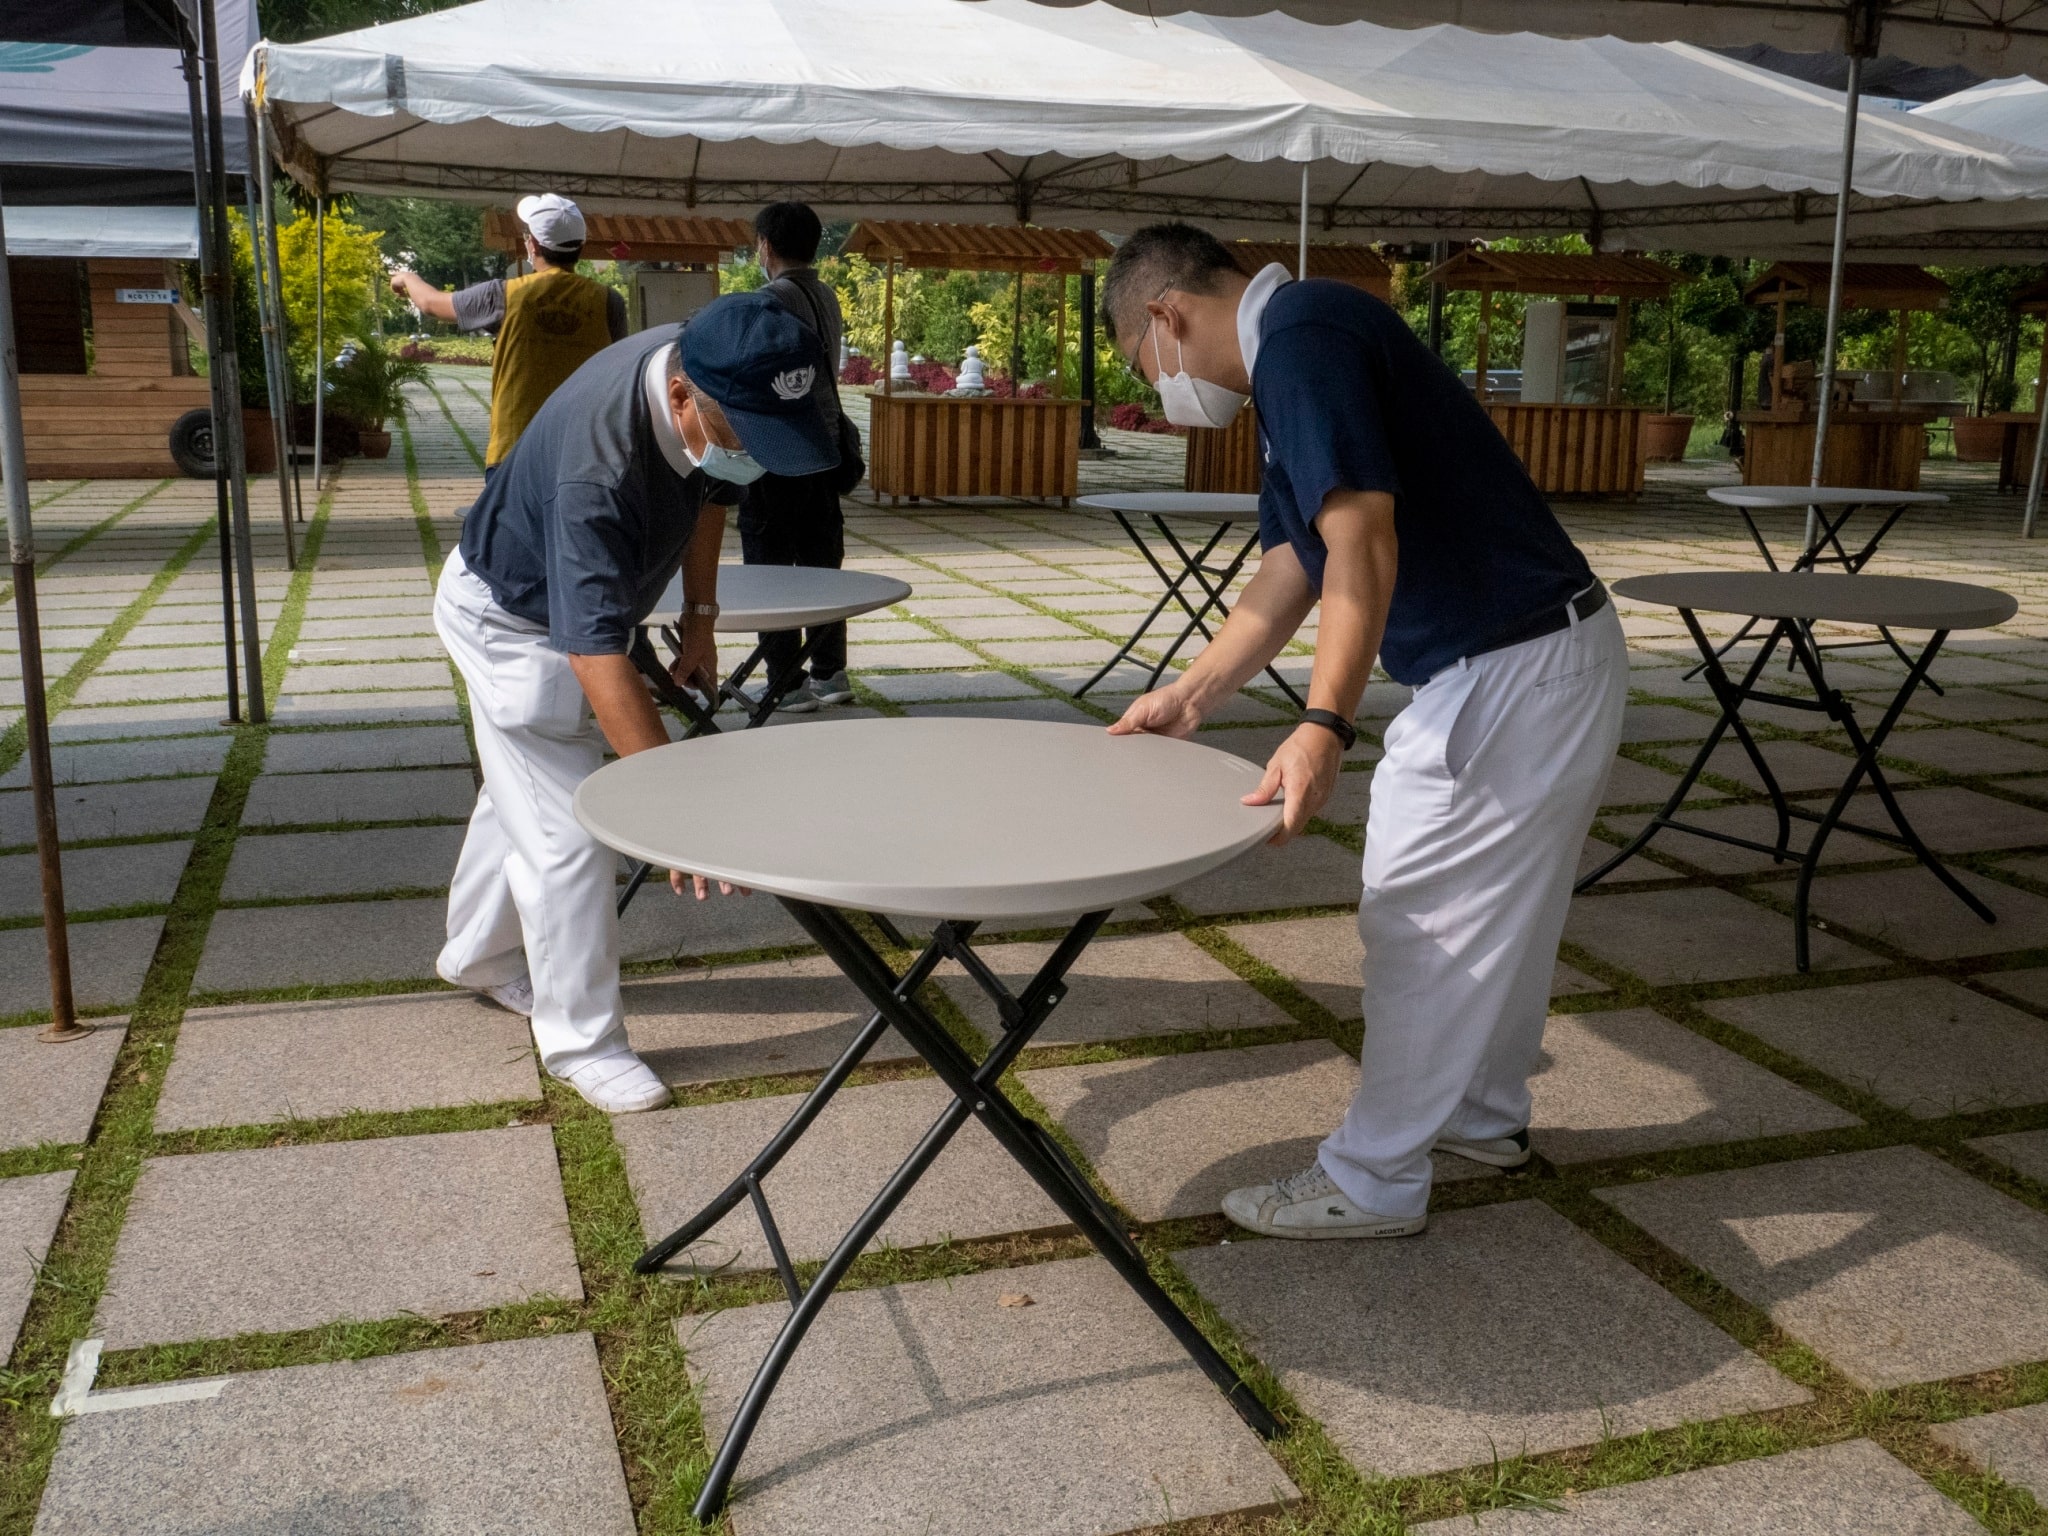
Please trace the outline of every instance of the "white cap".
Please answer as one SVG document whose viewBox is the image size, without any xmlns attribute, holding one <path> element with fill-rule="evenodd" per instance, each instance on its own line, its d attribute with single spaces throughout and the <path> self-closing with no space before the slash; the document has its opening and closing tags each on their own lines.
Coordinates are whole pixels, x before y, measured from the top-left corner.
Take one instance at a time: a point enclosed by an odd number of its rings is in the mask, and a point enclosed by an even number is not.
<svg viewBox="0 0 2048 1536">
<path fill-rule="evenodd" d="M 517 215 L 539 245 L 548 250 L 568 250 L 586 240 L 586 220 L 576 203 L 555 194 L 541 194 L 523 197 L 517 205 Z"/>
</svg>

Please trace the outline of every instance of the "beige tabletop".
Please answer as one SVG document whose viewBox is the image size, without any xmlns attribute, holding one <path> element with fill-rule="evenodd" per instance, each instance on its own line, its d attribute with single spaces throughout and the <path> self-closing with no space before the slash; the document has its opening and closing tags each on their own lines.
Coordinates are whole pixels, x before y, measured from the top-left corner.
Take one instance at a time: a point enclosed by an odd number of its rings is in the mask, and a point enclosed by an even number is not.
<svg viewBox="0 0 2048 1536">
<path fill-rule="evenodd" d="M 1775 572 L 1699 571 L 1628 577 L 1613 584 L 1618 597 L 1670 607 L 1762 618 L 1878 625 L 1904 629 L 1947 630 L 1988 628 L 2010 619 L 2017 611 L 2017 600 L 2003 591 L 1966 583 L 1902 576 L 1781 571 Z"/>
<path fill-rule="evenodd" d="M 1099 726 L 977 718 L 892 718 L 816 723 L 703 737 L 623 758 L 585 779 L 574 799 L 576 818 L 599 842 L 654 865 L 725 879 L 761 892 L 838 907 L 919 917 L 981 920 L 1100 910 L 1156 896 L 1231 860 L 1268 838 L 1279 826 L 1280 806 L 1246 807 L 1239 802 L 1260 780 L 1261 768 L 1215 748 L 1159 736 L 1113 736 Z"/>
<path fill-rule="evenodd" d="M 1726 505 L 1749 508 L 1852 507 L 1864 506 L 1881 507 L 1947 503 L 1947 494 L 1933 492 L 1828 486 L 1793 486 L 1745 485 L 1712 487 L 1706 492 L 1709 498 Z"/>
<path fill-rule="evenodd" d="M 1092 494 L 1076 498 L 1076 505 L 1093 510 L 1184 518 L 1225 524 L 1257 520 L 1260 499 L 1256 494 L 1171 491 L 1133 491 Z"/>
<path fill-rule="evenodd" d="M 713 626 L 717 632 L 772 632 L 807 628 L 843 620 L 903 601 L 913 589 L 902 580 L 866 571 L 770 565 L 721 565 L 718 569 L 718 600 L 721 611 Z M 680 576 L 670 582 L 648 623 L 673 621 L 684 601 Z"/>
</svg>

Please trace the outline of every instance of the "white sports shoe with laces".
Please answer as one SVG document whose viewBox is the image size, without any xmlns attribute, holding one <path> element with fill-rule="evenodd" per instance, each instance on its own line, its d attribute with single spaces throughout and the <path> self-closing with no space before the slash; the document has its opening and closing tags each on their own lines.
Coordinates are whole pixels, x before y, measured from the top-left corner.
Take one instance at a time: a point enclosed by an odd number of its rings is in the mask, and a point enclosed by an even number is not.
<svg viewBox="0 0 2048 1536">
<path fill-rule="evenodd" d="M 1230 1191 L 1221 1203 L 1226 1216 L 1243 1228 L 1270 1237 L 1306 1240 L 1406 1236 L 1422 1232 L 1427 1225 L 1427 1213 L 1410 1218 L 1385 1217 L 1359 1208 L 1331 1181 L 1319 1162 L 1277 1181 Z"/>
<path fill-rule="evenodd" d="M 669 1088 L 636 1054 L 626 1051 L 585 1065 L 564 1076 L 550 1073 L 568 1083 L 592 1106 L 611 1114 L 645 1111 L 666 1106 L 673 1100 Z"/>
<path fill-rule="evenodd" d="M 530 976 L 523 975 L 510 982 L 482 989 L 484 995 L 508 1011 L 530 1019 L 534 1010 L 534 994 Z"/>
</svg>

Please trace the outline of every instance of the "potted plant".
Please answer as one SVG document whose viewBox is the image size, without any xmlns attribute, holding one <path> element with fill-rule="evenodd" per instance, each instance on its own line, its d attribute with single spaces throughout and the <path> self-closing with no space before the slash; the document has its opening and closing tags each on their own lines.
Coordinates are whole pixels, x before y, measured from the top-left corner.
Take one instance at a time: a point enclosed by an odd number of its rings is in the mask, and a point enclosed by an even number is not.
<svg viewBox="0 0 2048 1536">
<path fill-rule="evenodd" d="M 355 425 L 364 457 L 382 459 L 390 453 L 391 435 L 385 424 L 406 411 L 405 385 L 427 382 L 426 362 L 403 356 L 385 344 L 381 337 L 371 334 L 357 339 L 347 362 L 336 367 L 329 385 L 328 400 L 331 409 Z"/>
<path fill-rule="evenodd" d="M 1679 376 L 1684 360 L 1675 295 L 1664 301 L 1666 333 L 1663 404 L 1662 413 L 1646 413 L 1642 419 L 1640 445 L 1645 462 L 1684 460 L 1695 417 L 1675 410 Z"/>
</svg>

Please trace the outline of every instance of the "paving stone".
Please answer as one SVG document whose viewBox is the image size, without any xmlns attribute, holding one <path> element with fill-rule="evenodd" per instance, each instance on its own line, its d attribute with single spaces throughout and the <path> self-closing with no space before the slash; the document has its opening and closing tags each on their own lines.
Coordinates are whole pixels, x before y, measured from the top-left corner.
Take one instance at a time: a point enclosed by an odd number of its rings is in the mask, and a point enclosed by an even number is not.
<svg viewBox="0 0 2048 1536">
<path fill-rule="evenodd" d="M 592 1336 L 580 1333 L 389 1355 L 233 1375 L 217 1398 L 82 1415 L 65 1423 L 36 1525 L 47 1536 L 108 1536 L 143 1530 L 155 1536 L 357 1536 L 404 1532 L 414 1536 L 516 1531 L 525 1536 L 632 1536 L 635 1524 Z"/>
<path fill-rule="evenodd" d="M 2048 1218 L 1914 1147 L 1892 1147 L 1598 1191 L 1599 1197 L 1769 1314 L 1783 1329 L 1806 1342 L 1859 1386 L 1870 1390 L 1982 1371 L 2048 1356 Z"/>
<path fill-rule="evenodd" d="M 1836 752 L 1807 742 L 1776 740 L 1758 743 L 1782 792 L 1793 794 L 1811 791 L 1838 791 L 1853 766 L 1853 758 L 1845 752 Z M 1764 782 L 1738 741 L 1724 740 L 1710 759 L 1708 771 L 1761 793 Z M 1689 760 L 1689 754 L 1672 754 L 1677 761 Z M 1903 776 L 1889 775 L 1902 782 Z"/>
<path fill-rule="evenodd" d="M 1141 1222 L 1213 1214 L 1227 1191 L 1299 1169 L 1314 1161 L 1321 1141 L 1341 1122 L 1358 1083 L 1358 1064 L 1326 1040 L 1310 1040 L 1231 1050 L 1203 1051 L 1024 1072 L 1023 1083 L 1072 1136 L 1128 1211 Z M 1439 1181 L 1497 1176 L 1495 1169 L 1441 1154 L 1434 1158 Z"/>
<path fill-rule="evenodd" d="M 2039 1501 L 2048 1500 L 2048 1403 L 2034 1405 L 1961 1419 L 1933 1426 L 1928 1433 L 1933 1440 L 1961 1452 L 1981 1469 L 2027 1491 Z"/>
<path fill-rule="evenodd" d="M 125 1006 L 136 999 L 155 954 L 164 923 L 161 915 L 101 921 L 78 922 L 68 925 L 75 1002 L 80 1008 L 95 1009 Z M 47 950 L 42 927 L 38 926 L 0 931 L 0 1014 L 50 1009 L 50 993 Z"/>
<path fill-rule="evenodd" d="M 1792 921 L 1729 892 L 1705 887 L 1619 893 L 1578 899 L 1571 904 L 1564 939 L 1656 986 L 1794 973 Z M 1878 958 L 1824 932 L 1810 934 L 1812 966 L 1816 971 L 1879 963 Z"/>
<path fill-rule="evenodd" d="M 191 851 L 191 842 L 181 841 L 66 850 L 61 858 L 66 910 L 73 914 L 123 907 L 169 904 Z M 0 917 L 40 916 L 42 909 L 41 866 L 37 854 L 0 855 Z"/>
<path fill-rule="evenodd" d="M 1697 742 L 1703 740 L 1714 724 L 1715 716 L 1670 705 L 1630 705 L 1625 709 L 1622 740 L 1626 743 L 1667 742 Z"/>
<path fill-rule="evenodd" d="M 1235 1030 L 1288 1023 L 1289 1016 L 1210 955 L 1177 933 L 1102 938 L 1090 946 L 1068 974 L 1069 991 L 1035 1039 L 1039 1043 L 1120 1039 L 1206 1030 Z M 1049 942 L 976 946 L 979 954 L 1013 992 L 1021 989 L 1054 950 Z M 964 973 L 947 961 L 938 973 L 939 984 L 987 1036 L 1001 1030 L 993 1005 Z"/>
<path fill-rule="evenodd" d="M 180 736 L 224 724 L 225 709 L 219 700 L 199 700 L 172 703 L 119 705 L 93 708 L 68 707 L 51 725 L 53 744 L 58 744 L 144 736 Z"/>
<path fill-rule="evenodd" d="M 59 786 L 168 776 L 217 773 L 225 759 L 231 741 L 223 734 L 209 737 L 176 737 L 158 741 L 123 742 L 57 747 L 52 752 L 53 782 Z M 26 788 L 30 784 L 26 759 L 0 779 L 0 789 Z"/>
<path fill-rule="evenodd" d="M 1946 980 L 1924 977 L 1824 989 L 1710 1001 L 1702 1007 L 1837 1079 L 1922 1119 L 2048 1101 L 2048 1024 Z"/>
<path fill-rule="evenodd" d="M 2048 812 L 1956 786 L 1916 789 L 1899 797 L 1902 809 L 1918 834 L 1935 852 L 1959 853 L 2048 844 Z M 2039 795 L 2048 789 L 2048 781 L 2010 780 L 2005 785 Z M 1873 807 L 1871 811 L 1859 813 L 1870 817 L 1872 825 L 1887 829 L 1889 821 Z"/>
<path fill-rule="evenodd" d="M 1768 854 L 1671 829 L 1662 830 L 1652 844 L 1657 852 L 1715 874 L 1735 874 L 1796 869 L 1795 863 L 1778 864 Z M 1687 823 L 1757 842 L 1775 843 L 1778 832 L 1777 816 L 1767 804 L 1730 805 L 1699 807 L 1688 805 L 1681 817 Z M 1822 853 L 1821 867 L 1900 858 L 1901 850 L 1838 828 L 1831 832 Z M 1603 817 L 1608 828 L 1631 837 L 1649 822 L 1646 815 L 1634 814 Z M 1811 841 L 1815 828 L 1812 822 L 1792 821 L 1788 848 L 1795 855 Z M 1866 813 L 1876 811 L 1876 801 L 1869 800 Z"/>
<path fill-rule="evenodd" d="M 762 1184 L 790 1255 L 796 1261 L 825 1258 L 949 1103 L 951 1094 L 937 1080 L 925 1077 L 842 1089 Z M 799 1096 L 781 1095 L 614 1117 L 613 1128 L 649 1239 L 675 1229 L 721 1191 L 799 1106 Z M 1067 1218 L 980 1125 L 971 1118 L 885 1224 L 874 1246 L 913 1247 L 941 1241 L 1065 1229 Z M 766 1270 L 773 1262 L 751 1206 L 744 1203 L 671 1263 L 674 1269 Z"/>
<path fill-rule="evenodd" d="M 762 895 L 720 896 L 715 890 L 701 903 L 692 896 L 677 897 L 668 889 L 665 876 L 651 875 L 620 923 L 621 956 L 626 962 L 673 961 L 688 957 L 732 954 L 783 946 L 808 945 L 811 941 L 776 899 Z"/>
<path fill-rule="evenodd" d="M 385 1112 L 538 1099 L 540 1090 L 526 1021 L 467 994 L 427 994 L 187 1011 L 155 1114 L 158 1131 L 330 1118 L 356 1111 Z"/>
<path fill-rule="evenodd" d="M 1318 818 L 1335 824 L 1357 827 L 1363 825 L 1369 812 L 1371 772 L 1354 770 L 1341 773 L 1330 797 L 1317 812 Z"/>
<path fill-rule="evenodd" d="M 1895 733 L 1885 744 L 1886 755 L 1954 774 L 2038 773 L 2048 768 L 2048 749 L 1985 732 L 1960 727 Z"/>
<path fill-rule="evenodd" d="M 421 603 L 418 612 L 345 619 L 307 617 L 302 623 L 299 631 L 302 642 L 339 640 L 344 642 L 375 637 L 433 637 L 435 632 L 431 614 L 431 601 Z"/>
<path fill-rule="evenodd" d="M 1476 1532 L 1489 1536 L 1791 1536 L 1976 1536 L 1984 1529 L 1964 1511 L 1873 1442 L 1858 1439 L 1567 1496 L 1555 1512 L 1510 1508 L 1430 1522 L 1412 1529 L 1447 1536 Z"/>
<path fill-rule="evenodd" d="M 228 901 L 365 893 L 404 889 L 446 889 L 467 829 L 461 825 L 353 830 L 342 832 L 242 836 L 237 840 L 220 895 Z"/>
<path fill-rule="evenodd" d="M 1038 697 L 998 701 L 968 701 L 911 705 L 905 712 L 912 717 L 985 718 L 1038 720 L 1064 724 L 1101 724 L 1095 718 L 1073 704 L 1059 699 Z"/>
<path fill-rule="evenodd" d="M 852 985 L 823 955 L 708 968 L 657 980 L 629 983 L 624 990 L 627 1028 L 635 1049 L 666 1082 L 682 1085 L 779 1074 L 821 1071 L 833 1063 L 873 1014 Z M 886 1032 L 864 1060 L 878 1063 L 916 1055 L 892 1029 Z"/>
<path fill-rule="evenodd" d="M 289 662 L 321 665 L 435 661 L 446 667 L 446 652 L 438 636 L 430 632 L 416 635 L 374 636 L 328 639 L 302 636 L 289 655 Z M 429 678 L 428 686 L 437 686 L 444 673 Z M 317 690 L 301 688 L 302 693 Z"/>
<path fill-rule="evenodd" d="M 995 671 L 884 674 L 862 679 L 863 683 L 884 697 L 897 702 L 982 699 L 1031 696 L 1035 693 L 1029 686 L 1006 673 Z"/>
<path fill-rule="evenodd" d="M 272 709 L 271 720 L 280 726 L 313 726 L 456 722 L 461 716 L 453 689 L 338 694 L 281 694 Z"/>
<path fill-rule="evenodd" d="M 1955 959 L 2011 952 L 2048 946 L 2048 900 L 1961 870 L 1951 870 L 1996 915 L 1996 924 L 1986 924 L 1923 868 L 1913 867 L 1875 873 L 1825 876 L 1813 881 L 1810 909 L 1825 921 L 1869 936 L 1925 959 Z"/>
<path fill-rule="evenodd" d="M 415 726 L 275 734 L 270 738 L 263 763 L 266 775 L 361 769 L 389 769 L 447 765 L 467 767 L 472 759 L 467 739 L 461 726 Z"/>
<path fill-rule="evenodd" d="M 848 652 L 849 664 L 858 673 L 873 668 L 924 669 L 958 667 L 964 668 L 984 665 L 983 659 L 959 644 L 946 641 L 864 643 L 850 640 Z M 1001 646 L 989 648 L 999 653 Z M 1055 642 L 1034 642 L 1038 644 L 1050 644 Z"/>
<path fill-rule="evenodd" d="M 1300 1497 L 1283 1470 L 1104 1261 L 1088 1258 L 845 1293 L 824 1308 L 764 1413 L 747 1455 L 732 1518 L 739 1536 L 812 1536 L 825 1510 L 834 1533 L 916 1532 L 920 1536 L 1085 1536 L 1281 1506 Z M 707 1436 L 717 1440 L 788 1309 L 777 1302 L 681 1319 L 676 1326 L 701 1389 Z"/>
<path fill-rule="evenodd" d="M 349 691 L 432 690 L 448 686 L 449 668 L 445 658 L 430 661 L 349 663 L 292 666 L 284 680 L 283 692 L 303 697 Z"/>
<path fill-rule="evenodd" d="M 1541 1061 L 1532 1080 L 1532 1142 L 1552 1162 L 1571 1163 L 1860 1124 L 1859 1119 L 1709 1040 L 1646 1009 L 1552 1015 L 1546 1025 Z"/>
<path fill-rule="evenodd" d="M 70 1170 L 0 1180 L 0 1360 L 5 1360 L 13 1351 L 18 1332 L 32 1298 L 37 1273 L 54 1238 L 74 1176 Z"/>
<path fill-rule="evenodd" d="M 197 830 L 215 788 L 211 778 L 197 777 L 114 784 L 87 784 L 57 788 L 55 796 L 61 840 L 67 843 Z M 0 844 L 11 846 L 32 845 L 37 839 L 29 790 L 0 792 Z"/>
<path fill-rule="evenodd" d="M 445 899 L 436 897 L 219 910 L 214 916 L 193 985 L 195 994 L 380 981 L 433 980 L 435 959 L 445 940 Z"/>
<path fill-rule="evenodd" d="M 1604 806 L 1651 805 L 1662 806 L 1679 784 L 1678 776 L 1624 757 L 1616 757 L 1599 802 Z M 1696 783 L 1693 798 L 1721 798 L 1720 793 Z"/>
<path fill-rule="evenodd" d="M 1178 1251 L 1174 1260 L 1356 1466 L 1371 1475 L 1416 1475 L 1604 1440 L 1649 1429 L 1802 1402 L 1810 1396 L 1543 1203 L 1530 1200 L 1439 1214 L 1424 1237 L 1401 1242 L 1245 1243 Z"/>
<path fill-rule="evenodd" d="M 2048 1182 L 2048 1131 L 2036 1130 L 1972 1139 L 1968 1143 L 1972 1148 L 2028 1177 L 2039 1181 Z"/>
<path fill-rule="evenodd" d="M 579 1301 L 582 1296 L 551 1132 L 545 1125 L 148 1158 L 139 1174 L 94 1324 L 110 1349 L 257 1332 L 284 1332 L 338 1321 L 469 1312 L 545 1294 Z"/>
<path fill-rule="evenodd" d="M 1280 847 L 1261 844 L 1235 860 L 1168 893 L 1198 916 L 1316 906 L 1357 905 L 1361 895 L 1361 856 L 1324 837 L 1308 834 Z"/>
<path fill-rule="evenodd" d="M 329 823 L 432 820 L 467 821 L 476 800 L 475 782 L 467 768 L 411 769 L 334 773 L 260 774 L 250 787 L 242 822 L 247 826 L 316 825 Z"/>
<path fill-rule="evenodd" d="M 2040 700 L 1979 688 L 1949 687 L 1943 695 L 1935 695 L 1925 690 L 1917 691 L 1909 707 L 1909 715 L 1959 722 L 2039 721 L 2048 711 Z"/>
<path fill-rule="evenodd" d="M 982 617 L 970 616 L 948 616 L 941 621 L 952 636 L 971 641 L 1033 639 L 1085 639 L 1085 633 L 1073 625 L 1052 617 L 1036 614 Z"/>
<path fill-rule="evenodd" d="M 87 678 L 74 695 L 74 704 L 83 707 L 108 704 L 123 704 L 182 699 L 225 700 L 226 690 L 224 671 L 219 666 L 204 669 L 159 671 L 144 673 L 119 673 L 99 672 Z"/>
</svg>

